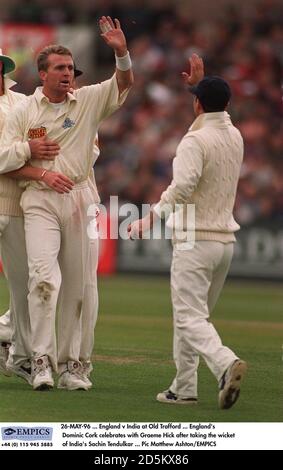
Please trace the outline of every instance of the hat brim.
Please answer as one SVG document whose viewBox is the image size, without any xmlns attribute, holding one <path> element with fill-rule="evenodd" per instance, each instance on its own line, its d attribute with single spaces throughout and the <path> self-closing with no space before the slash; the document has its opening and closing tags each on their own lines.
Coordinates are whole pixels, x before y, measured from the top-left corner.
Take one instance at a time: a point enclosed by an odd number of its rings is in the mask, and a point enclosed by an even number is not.
<svg viewBox="0 0 283 470">
<path fill-rule="evenodd" d="M 4 74 L 10 73 L 15 70 L 16 66 L 15 62 L 9 57 L 7 56 L 0 55 L 0 63 L 1 61 L 4 65 Z"/>
<path fill-rule="evenodd" d="M 74 76 L 75 78 L 80 76 L 84 73 L 80 70 L 75 68 L 74 71 Z"/>
</svg>

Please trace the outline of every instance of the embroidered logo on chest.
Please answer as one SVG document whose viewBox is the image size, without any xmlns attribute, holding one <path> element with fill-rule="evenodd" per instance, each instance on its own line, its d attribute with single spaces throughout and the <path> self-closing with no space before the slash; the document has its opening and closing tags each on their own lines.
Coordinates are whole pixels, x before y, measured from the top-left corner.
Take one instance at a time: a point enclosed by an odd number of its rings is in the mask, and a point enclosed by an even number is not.
<svg viewBox="0 0 283 470">
<path fill-rule="evenodd" d="M 29 139 L 33 139 L 43 137 L 47 135 L 47 131 L 46 127 L 42 126 L 38 128 L 33 128 L 29 129 L 28 133 L 28 137 Z"/>
<path fill-rule="evenodd" d="M 66 118 L 62 126 L 64 129 L 71 128 L 75 126 L 75 122 L 69 118 Z"/>
</svg>

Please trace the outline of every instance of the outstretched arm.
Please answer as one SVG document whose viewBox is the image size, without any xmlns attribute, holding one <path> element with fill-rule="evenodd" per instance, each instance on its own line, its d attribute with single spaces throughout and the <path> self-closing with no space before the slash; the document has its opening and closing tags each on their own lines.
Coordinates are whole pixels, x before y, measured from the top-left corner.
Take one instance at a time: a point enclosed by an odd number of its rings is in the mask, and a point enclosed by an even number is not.
<svg viewBox="0 0 283 470">
<path fill-rule="evenodd" d="M 114 50 L 116 58 L 116 75 L 119 92 L 121 94 L 125 90 L 130 88 L 134 81 L 133 73 L 132 71 L 131 62 L 127 48 L 127 44 L 125 36 L 121 28 L 119 20 L 115 18 L 115 25 L 112 19 L 108 16 L 103 16 L 99 21 L 101 31 L 101 35 L 105 42 Z"/>
<path fill-rule="evenodd" d="M 184 203 L 183 198 L 184 188 L 191 189 L 195 186 L 202 170 L 202 159 L 200 154 L 194 146 L 189 153 L 189 155 L 193 155 L 192 162 L 194 171 L 189 170 L 184 172 L 185 164 L 179 165 L 178 163 L 182 156 L 181 152 L 181 148 L 179 145 L 179 154 L 177 153 L 177 157 L 173 169 L 173 173 L 175 184 L 171 184 L 162 195 L 168 208 L 174 207 L 175 203 Z M 156 206 L 156 211 L 153 207 L 148 214 L 143 218 L 130 223 L 127 229 L 130 239 L 135 239 L 142 238 L 144 233 L 151 229 L 157 219 L 162 211 L 162 204 L 160 201 Z M 190 75 L 184 71 L 182 74 L 185 84 L 192 86 L 196 85 L 204 76 L 204 66 L 203 61 L 197 54 L 193 54 L 189 59 L 190 67 Z M 191 175 L 188 183 L 186 175 Z M 187 162 L 187 158 L 185 154 L 183 161 Z M 186 179 L 184 183 L 183 181 L 184 175 Z"/>
</svg>

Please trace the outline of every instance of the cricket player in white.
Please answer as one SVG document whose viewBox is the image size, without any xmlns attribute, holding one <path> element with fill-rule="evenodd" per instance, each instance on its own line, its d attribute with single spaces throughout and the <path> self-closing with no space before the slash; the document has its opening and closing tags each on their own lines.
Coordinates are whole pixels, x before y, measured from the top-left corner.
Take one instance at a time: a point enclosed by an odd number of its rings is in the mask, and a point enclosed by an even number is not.
<svg viewBox="0 0 283 470">
<path fill-rule="evenodd" d="M 30 324 L 27 299 L 28 293 L 28 268 L 25 239 L 23 213 L 19 203 L 23 190 L 18 186 L 17 182 L 9 177 L 13 175 L 0 175 L 0 221 L 1 253 L 5 274 L 7 278 L 10 294 L 10 310 L 0 317 L 0 371 L 5 375 L 9 376 L 13 373 L 23 378 L 30 384 L 32 383 L 30 356 L 31 356 L 30 333 Z M 4 124 L 12 110 L 17 104 L 22 103 L 26 100 L 26 96 L 20 93 L 15 92 L 10 89 L 16 83 L 5 75 L 15 70 L 15 64 L 11 57 L 2 54 L 1 48 L 0 50 L 0 136 L 3 137 Z M 43 157 L 54 159 L 58 152 L 58 145 L 47 140 L 41 142 L 36 138 L 31 144 L 33 158 L 39 159 Z M 54 172 L 49 172 L 44 178 L 45 183 L 51 188 L 55 190 L 55 186 L 61 179 L 66 182 L 65 176 Z M 40 178 L 42 174 L 42 169 L 33 168 L 33 177 Z M 0 159 L 0 169 L 2 164 Z"/>
<path fill-rule="evenodd" d="M 27 286 L 28 278 L 28 269 L 24 234 L 23 215 L 20 205 L 22 191 L 14 180 L 0 174 L 0 229 L 1 255 L 3 263 L 4 272 L 7 278 L 10 295 L 10 310 L 0 317 L 0 371 L 5 375 L 9 375 L 13 372 L 31 382 L 30 359 L 31 352 L 30 347 L 30 329 L 27 298 L 28 292 Z M 23 94 L 12 91 L 10 88 L 15 85 L 14 81 L 7 77 L 7 74 L 15 70 L 15 64 L 11 57 L 4 55 L 0 48 L 0 135 L 1 137 L 5 120 L 15 105 L 24 102 L 26 98 Z M 7 369 L 7 361 L 9 357 L 9 361 Z"/>
<path fill-rule="evenodd" d="M 81 310 L 80 333 L 80 353 L 79 358 L 82 366 L 80 376 L 80 387 L 84 381 L 84 389 L 86 390 L 92 387 L 92 383 L 89 377 L 93 368 L 91 359 L 94 343 L 94 336 L 89 332 L 93 332 L 96 324 L 98 311 L 97 275 L 98 255 L 98 237 L 90 238 L 90 253 L 87 265 Z M 25 166 L 20 170 L 7 173 L 9 177 L 20 179 L 27 177 L 31 180 L 38 181 L 42 180 L 52 189 L 60 193 L 69 191 L 72 186 L 72 182 L 63 175 L 49 171 L 45 173 L 42 179 L 42 170 L 35 167 Z M 10 373 L 11 368 L 8 370 L 6 366 L 9 348 L 7 347 L 10 343 L 12 335 L 12 331 L 10 323 L 10 312 L 8 311 L 3 317 L 0 327 L 1 336 L 3 343 L 3 359 L 1 365 L 3 362 L 2 372 L 6 374 Z M 69 287 L 68 280 L 63 277 L 58 302 L 58 310 L 67 312 L 71 309 L 72 298 L 69 294 Z M 87 181 L 92 194 L 92 200 L 95 207 L 100 201 L 95 179 L 93 167 Z M 58 324 L 58 343 L 60 347 L 60 351 L 64 351 L 65 343 L 69 341 L 65 334 L 64 324 L 60 321 L 63 316 L 59 315 Z M 19 375 L 25 378 L 31 385 L 32 381 L 31 374 L 27 369 L 30 369 L 30 360 L 27 368 L 23 366 L 12 369 Z M 98 144 L 98 137 L 96 134 L 93 149 L 93 164 L 95 164 L 100 152 Z M 68 383 L 68 389 L 76 389 L 78 385 L 73 375 L 71 383 Z M 65 189 L 59 187 L 55 188 L 56 183 L 64 181 Z M 75 68 L 74 75 L 76 77 L 84 73 Z M 91 224 L 96 223 L 95 219 L 92 219 Z M 11 353 L 10 355 L 9 364 L 11 361 Z M 59 356 L 63 355 L 59 351 Z M 75 87 L 75 79 L 73 84 Z"/>
<path fill-rule="evenodd" d="M 98 313 L 97 266 L 98 268 L 99 241 L 98 237 L 90 237 L 89 257 L 87 261 L 82 303 L 80 315 L 80 326 L 77 337 L 79 354 L 79 361 L 81 365 L 80 380 L 82 379 L 85 384 L 83 388 L 81 382 L 77 383 L 73 375 L 72 380 L 68 380 L 66 387 L 70 390 L 80 388 L 87 390 L 92 387 L 92 383 L 90 379 L 90 374 L 93 369 L 92 360 L 92 354 L 94 346 L 94 337 L 93 333 L 96 325 Z M 68 277 L 62 276 L 60 294 L 58 302 L 58 309 L 59 313 L 58 320 L 58 358 L 66 356 L 65 350 L 68 349 L 69 340 L 65 330 L 64 317 L 60 312 L 68 312 L 72 307 L 72 296 L 70 296 L 69 281 Z M 95 180 L 93 168 L 87 181 L 92 197 L 92 205 L 95 207 L 100 201 Z M 100 152 L 98 145 L 98 138 L 96 136 L 93 148 L 93 163 L 95 164 Z M 92 217 L 91 223 L 97 227 L 96 218 L 98 214 L 98 209 L 96 209 L 96 216 Z"/>
<path fill-rule="evenodd" d="M 98 237 L 90 237 L 90 249 L 85 278 L 85 283 L 83 291 L 83 297 L 80 318 L 80 341 L 78 335 L 78 341 L 80 342 L 79 353 L 79 361 L 81 365 L 80 381 L 82 379 L 85 383 L 85 390 L 89 389 L 93 386 L 90 377 L 91 371 L 93 370 L 92 361 L 92 355 L 94 344 L 94 337 L 93 332 L 96 324 L 98 313 L 97 269 L 98 265 L 98 256 L 99 242 Z M 60 293 L 58 303 L 58 308 L 59 314 L 58 319 L 58 344 L 59 350 L 58 357 L 64 356 L 64 350 L 68 345 L 68 337 L 65 331 L 64 316 L 60 314 L 63 311 L 68 312 L 72 306 L 72 299 L 70 293 L 68 277 L 62 276 Z M 91 169 L 87 182 L 91 191 L 93 208 L 100 202 L 100 200 L 96 184 L 93 167 Z M 100 153 L 98 142 L 98 136 L 96 133 L 93 149 L 93 165 L 94 165 Z M 77 385 L 77 381 L 73 378 L 68 381 L 68 389 L 76 389 Z M 95 217 L 89 222 L 97 227 L 96 217 L 99 213 L 96 209 Z M 83 73 L 75 67 L 74 72 L 75 79 Z M 76 79 L 73 83 L 74 90 L 76 87 Z"/>
<path fill-rule="evenodd" d="M 115 51 L 116 61 L 116 71 L 111 79 L 101 83 L 75 90 L 73 94 L 69 93 L 74 75 L 74 65 L 72 56 L 69 50 L 61 46 L 47 47 L 38 55 L 38 68 L 43 87 L 37 89 L 24 106 L 19 107 L 9 118 L 4 134 L 5 141 L 1 152 L 2 172 L 21 168 L 32 156 L 29 139 L 41 137 L 44 142 L 46 135 L 60 146 L 59 154 L 54 161 L 39 161 L 34 164 L 42 169 L 42 178 L 45 178 L 49 170 L 54 170 L 63 174 L 75 184 L 60 182 L 56 187 L 64 193 L 66 187 L 72 191 L 62 194 L 49 191 L 41 181 L 31 181 L 23 194 L 21 201 L 25 219 L 25 230 L 29 269 L 29 304 L 34 377 L 33 386 L 34 390 L 45 390 L 55 386 L 51 371 L 57 371 L 57 349 L 55 329 L 56 306 L 61 282 L 61 275 L 68 279 L 71 310 L 62 312 L 60 322 L 64 326 L 65 344 L 59 347 L 58 366 L 59 378 L 58 387 L 72 390 L 86 387 L 82 377 L 82 365 L 79 360 L 81 339 L 80 318 L 90 246 L 86 228 L 88 223 L 87 210 L 93 199 L 87 180 L 93 165 L 93 143 L 100 122 L 117 109 L 122 104 L 133 81 L 130 60 L 125 37 L 117 19 L 114 24 L 110 17 L 102 17 L 99 21 L 103 39 Z"/>
<path fill-rule="evenodd" d="M 197 403 L 197 370 L 201 355 L 219 383 L 219 406 L 223 409 L 230 408 L 236 401 L 240 392 L 240 384 L 246 370 L 246 363 L 238 358 L 233 351 L 223 345 L 219 336 L 209 319 L 223 286 L 232 258 L 235 239 L 234 232 L 240 229 L 232 214 L 243 155 L 243 142 L 240 132 L 233 126 L 229 115 L 225 110 L 231 95 L 229 84 L 219 77 L 206 77 L 190 90 L 195 94 L 194 104 L 195 120 L 187 133 L 179 144 L 173 164 L 173 182 L 163 193 L 160 201 L 145 218 L 135 222 L 128 227 L 131 238 L 137 238 L 150 228 L 159 217 L 168 217 L 177 205 L 182 204 L 184 216 L 175 227 L 173 234 L 173 257 L 171 269 L 171 291 L 174 319 L 174 357 L 177 373 L 169 389 L 157 395 L 157 400 L 163 403 L 189 405 Z M 188 85 L 195 85 L 202 65 L 201 59 L 195 55 L 191 59 L 191 76 L 186 76 Z M 193 235 L 186 219 L 187 204 L 195 204 L 195 231 Z"/>
</svg>

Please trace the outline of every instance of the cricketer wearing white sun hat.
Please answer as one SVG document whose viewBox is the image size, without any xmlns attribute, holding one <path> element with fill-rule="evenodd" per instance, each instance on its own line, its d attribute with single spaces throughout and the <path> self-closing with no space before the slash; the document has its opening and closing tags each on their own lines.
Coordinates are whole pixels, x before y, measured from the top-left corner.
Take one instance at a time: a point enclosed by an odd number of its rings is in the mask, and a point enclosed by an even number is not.
<svg viewBox="0 0 283 470">
<path fill-rule="evenodd" d="M 3 70 L 3 75 L 5 75 L 12 72 L 16 69 L 16 65 L 14 61 L 11 57 L 8 56 L 3 54 L 1 47 L 0 50 L 0 63 L 1 61 L 4 67 Z"/>
</svg>

